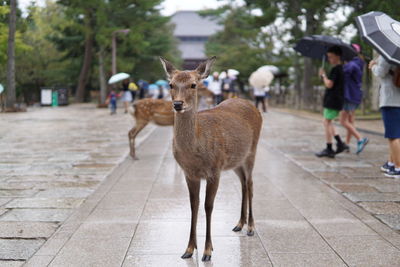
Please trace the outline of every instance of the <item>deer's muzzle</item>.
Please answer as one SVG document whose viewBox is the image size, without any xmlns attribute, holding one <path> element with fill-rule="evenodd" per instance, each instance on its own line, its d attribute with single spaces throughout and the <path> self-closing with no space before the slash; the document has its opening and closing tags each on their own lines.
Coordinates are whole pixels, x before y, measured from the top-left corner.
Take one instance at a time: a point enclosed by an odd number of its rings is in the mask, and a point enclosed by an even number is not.
<svg viewBox="0 0 400 267">
<path fill-rule="evenodd" d="M 181 111 L 183 108 L 183 101 L 174 101 L 173 104 L 174 109 L 177 111 Z"/>
</svg>

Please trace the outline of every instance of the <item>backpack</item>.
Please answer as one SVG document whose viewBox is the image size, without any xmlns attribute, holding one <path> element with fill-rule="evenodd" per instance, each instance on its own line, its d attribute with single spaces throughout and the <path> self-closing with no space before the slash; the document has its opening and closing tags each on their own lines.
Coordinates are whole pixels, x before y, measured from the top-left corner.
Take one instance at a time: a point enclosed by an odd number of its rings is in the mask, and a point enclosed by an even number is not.
<svg viewBox="0 0 400 267">
<path fill-rule="evenodd" d="M 400 88 L 400 66 L 397 66 L 395 69 L 391 70 L 393 84 L 397 87 Z"/>
</svg>

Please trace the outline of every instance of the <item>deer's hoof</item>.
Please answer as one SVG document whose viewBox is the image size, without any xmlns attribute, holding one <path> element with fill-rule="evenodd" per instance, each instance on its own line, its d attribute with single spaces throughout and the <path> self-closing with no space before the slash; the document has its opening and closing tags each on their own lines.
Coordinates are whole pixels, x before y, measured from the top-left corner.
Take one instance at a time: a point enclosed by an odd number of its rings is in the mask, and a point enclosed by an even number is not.
<svg viewBox="0 0 400 267">
<path fill-rule="evenodd" d="M 204 262 L 210 261 L 211 259 L 211 255 L 203 255 L 202 260 Z"/>
<path fill-rule="evenodd" d="M 193 254 L 194 253 L 190 253 L 186 252 L 180 257 L 183 259 L 191 258 Z"/>
<path fill-rule="evenodd" d="M 237 232 L 241 231 L 242 229 L 242 227 L 236 226 L 232 229 L 232 231 Z"/>
<path fill-rule="evenodd" d="M 251 230 L 247 232 L 247 236 L 254 236 L 254 232 L 255 231 Z"/>
</svg>

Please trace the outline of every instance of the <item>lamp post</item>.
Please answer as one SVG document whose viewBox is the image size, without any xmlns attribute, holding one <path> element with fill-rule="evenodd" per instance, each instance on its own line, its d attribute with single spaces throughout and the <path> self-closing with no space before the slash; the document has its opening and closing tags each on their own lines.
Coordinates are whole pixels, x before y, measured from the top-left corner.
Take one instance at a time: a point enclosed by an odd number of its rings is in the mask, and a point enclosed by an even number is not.
<svg viewBox="0 0 400 267">
<path fill-rule="evenodd" d="M 115 75 L 117 72 L 117 67 L 116 63 L 117 51 L 116 37 L 117 33 L 119 33 L 128 34 L 130 31 L 130 29 L 121 29 L 119 30 L 115 30 L 112 34 L 112 75 Z"/>
</svg>

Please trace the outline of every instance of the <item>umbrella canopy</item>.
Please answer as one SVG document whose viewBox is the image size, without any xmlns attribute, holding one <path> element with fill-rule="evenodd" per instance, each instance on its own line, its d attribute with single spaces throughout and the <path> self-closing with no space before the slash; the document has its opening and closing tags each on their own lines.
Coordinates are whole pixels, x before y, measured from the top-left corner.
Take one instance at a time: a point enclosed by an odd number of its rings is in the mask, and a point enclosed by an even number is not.
<svg viewBox="0 0 400 267">
<path fill-rule="evenodd" d="M 169 84 L 168 81 L 164 80 L 158 80 L 154 83 L 159 86 L 168 87 Z"/>
<path fill-rule="evenodd" d="M 326 54 L 328 49 L 333 46 L 339 46 L 342 51 L 342 58 L 345 60 L 350 60 L 357 56 L 357 52 L 352 48 L 352 46 L 335 37 L 322 35 L 312 35 L 304 37 L 299 41 L 298 41 L 293 49 L 302 54 L 303 56 L 318 59 L 324 59 L 325 54 Z"/>
<path fill-rule="evenodd" d="M 116 74 L 112 76 L 111 77 L 108 82 L 108 84 L 113 84 L 124 80 L 130 77 L 130 75 L 126 73 L 119 73 L 117 74 Z"/>
<path fill-rule="evenodd" d="M 356 22 L 362 38 L 364 40 L 374 47 L 388 62 L 393 64 L 400 65 L 400 23 L 384 13 L 374 11 L 357 17 Z"/>
<path fill-rule="evenodd" d="M 269 71 L 274 75 L 278 74 L 279 72 L 280 74 L 280 71 L 278 67 L 273 65 L 265 65 L 257 69 L 257 71 Z"/>
<path fill-rule="evenodd" d="M 262 88 L 266 87 L 270 85 L 274 77 L 274 76 L 271 71 L 263 70 L 265 71 L 259 71 L 257 70 L 250 75 L 249 80 L 250 85 L 256 88 Z"/>
<path fill-rule="evenodd" d="M 229 77 L 234 77 L 238 75 L 239 75 L 240 72 L 238 70 L 232 69 L 228 69 L 227 74 Z"/>
<path fill-rule="evenodd" d="M 151 90 L 155 90 L 159 89 L 157 85 L 155 84 L 150 84 L 148 89 Z"/>
</svg>

